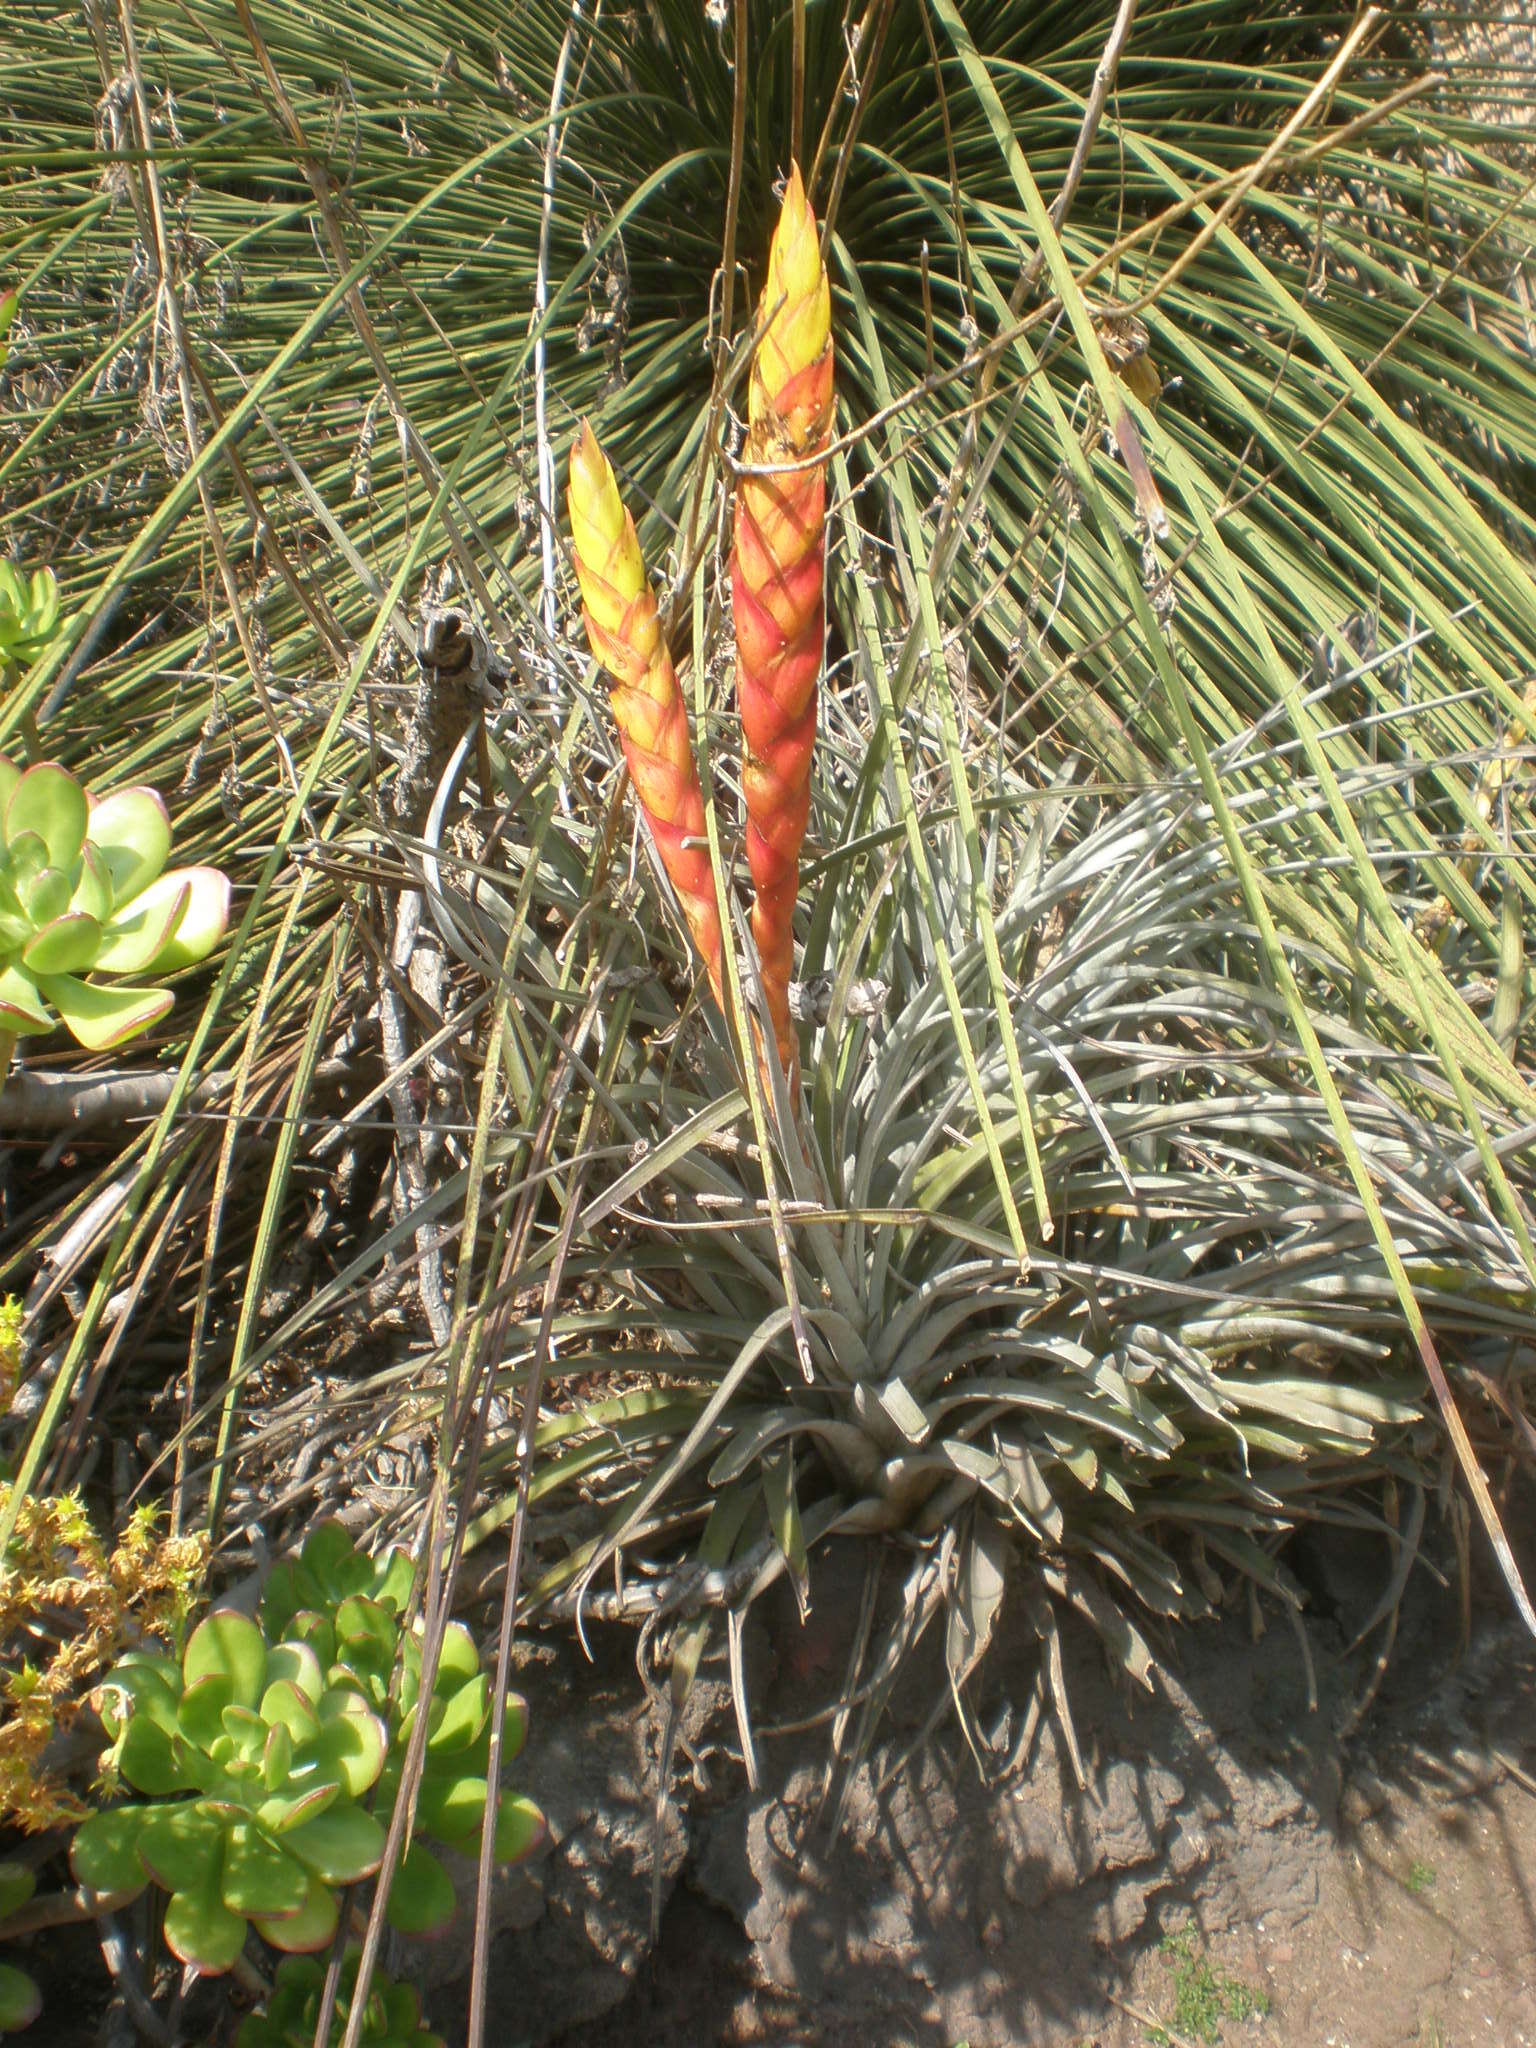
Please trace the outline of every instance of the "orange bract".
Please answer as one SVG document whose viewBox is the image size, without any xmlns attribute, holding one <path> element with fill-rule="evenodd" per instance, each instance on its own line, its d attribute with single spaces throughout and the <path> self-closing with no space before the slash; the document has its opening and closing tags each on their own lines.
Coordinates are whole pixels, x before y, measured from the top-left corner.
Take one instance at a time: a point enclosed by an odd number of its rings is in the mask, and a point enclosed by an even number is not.
<svg viewBox="0 0 1536 2048">
<path fill-rule="evenodd" d="M 611 466 L 585 421 L 570 453 L 568 503 L 575 561 L 590 648 L 611 678 L 610 699 L 633 784 L 664 868 L 675 889 L 716 998 L 723 1006 L 722 939 L 712 872 L 705 838 L 704 809 L 683 696 L 665 643 L 631 515 L 623 508 Z"/>
<path fill-rule="evenodd" d="M 777 1050 L 793 1092 L 798 1082 L 798 1045 L 788 1006 L 799 857 L 807 822 L 824 636 L 823 565 L 826 500 L 826 458 L 833 418 L 833 365 L 829 290 L 814 219 L 796 166 L 792 168 L 770 254 L 762 308 L 766 322 L 751 369 L 744 467 L 773 473 L 742 475 L 737 494 L 732 574 L 748 859 L 754 886 L 753 928 Z"/>
</svg>

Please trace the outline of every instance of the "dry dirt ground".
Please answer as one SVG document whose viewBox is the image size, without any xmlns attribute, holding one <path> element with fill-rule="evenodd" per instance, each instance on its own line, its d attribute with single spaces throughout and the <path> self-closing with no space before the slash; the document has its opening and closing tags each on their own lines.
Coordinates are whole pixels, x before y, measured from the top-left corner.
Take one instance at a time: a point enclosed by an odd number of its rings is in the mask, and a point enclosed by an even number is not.
<svg viewBox="0 0 1536 2048">
<path fill-rule="evenodd" d="M 1311 1711 L 1299 1637 L 1276 1611 L 1256 1639 L 1249 1612 L 1166 1639 L 1157 1694 L 1128 1697 L 1088 1635 L 1064 1634 L 1066 1676 L 1088 1788 L 1079 1794 L 1057 1735 L 1043 1726 L 1027 1764 L 987 1787 L 950 1719 L 882 1790 L 860 1776 L 838 1842 L 816 1825 L 826 1732 L 761 1741 L 765 1790 L 753 1797 L 721 1745 L 735 1733 L 722 1688 L 707 1693 L 687 1730 L 694 1761 L 680 1752 L 664 1835 L 661 1941 L 648 1940 L 657 1723 L 642 1708 L 626 1639 L 611 1637 L 585 1665 L 564 1642 L 546 1644 L 525 1673 L 537 1734 L 521 1774 L 550 1808 L 558 1843 L 539 1873 L 505 1888 L 491 1967 L 499 2047 L 612 2048 L 804 2043 L 833 2048 L 1123 2048 L 1163 2040 L 1178 2048 L 1536 2048 L 1536 1653 L 1492 1581 L 1480 1577 L 1470 1641 L 1460 1653 L 1460 1596 L 1420 1571 L 1404 1599 L 1395 1653 L 1373 1708 L 1344 1740 L 1339 1733 L 1370 1677 L 1380 1636 L 1350 1649 L 1384 1584 L 1385 1548 L 1335 1533 L 1292 1557 L 1311 1594 L 1306 1633 L 1319 1705 Z M 804 1712 L 832 1692 L 854 1624 L 863 1563 L 850 1553 L 823 1568 L 805 1632 L 789 1607 L 763 1614 L 747 1647 L 759 1728 Z M 983 1726 L 1027 1693 L 1037 1651 L 1022 1613 L 1009 1618 L 985 1674 Z M 898 1697 L 879 1757 L 890 1761 L 919 1734 L 939 1676 L 928 1668 Z M 425 1965 L 441 1985 L 438 2025 L 457 2007 L 452 1947 Z"/>
</svg>

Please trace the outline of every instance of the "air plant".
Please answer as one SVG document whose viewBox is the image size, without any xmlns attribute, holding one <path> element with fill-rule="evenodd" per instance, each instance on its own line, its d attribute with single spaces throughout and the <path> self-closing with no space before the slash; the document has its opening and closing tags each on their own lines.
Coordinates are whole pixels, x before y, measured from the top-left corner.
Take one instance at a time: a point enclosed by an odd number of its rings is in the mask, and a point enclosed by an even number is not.
<svg viewBox="0 0 1536 2048">
<path fill-rule="evenodd" d="M 164 802 L 152 789 L 131 786 L 97 799 L 55 761 L 22 768 L 0 757 L 0 1038 L 7 1055 L 16 1036 L 47 1034 L 63 1022 L 77 1042 L 92 1052 L 112 1048 L 144 1032 L 170 1012 L 172 992 L 118 977 L 159 977 L 204 960 L 222 938 L 229 918 L 228 877 L 213 867 L 167 869 L 172 827 Z"/>
<path fill-rule="evenodd" d="M 1262 961 L 1194 779 L 1145 794 L 1100 822 L 1071 790 L 1026 808 L 1024 784 L 1005 776 L 985 847 L 1032 1105 L 1064 1232 L 1019 1271 L 934 973 L 935 945 L 909 872 L 849 860 L 830 920 L 843 990 L 869 943 L 900 999 L 878 1024 L 834 1010 L 821 1038 L 806 1141 L 841 1228 L 793 1227 L 790 1253 L 816 1370 L 808 1386 L 796 1363 L 761 1187 L 746 1147 L 679 1145 L 675 1101 L 656 1096 L 656 1129 L 613 1191 L 589 1205 L 590 1265 L 573 1260 L 573 1285 L 600 1271 L 615 1298 L 567 1325 L 564 1370 L 592 1381 L 642 1347 L 669 1359 L 666 1388 L 618 1392 L 546 1425 L 542 1498 L 608 1496 L 606 1531 L 547 1560 L 533 1599 L 602 1602 L 603 1563 L 616 1551 L 650 1566 L 682 1541 L 735 1598 L 751 1600 L 782 1573 L 803 1582 L 815 1547 L 835 1534 L 900 1533 L 882 1628 L 851 1649 L 843 1696 L 865 1697 L 844 1757 L 864 1755 L 900 1670 L 927 1630 L 946 1646 L 944 1694 L 984 1757 L 969 1688 L 1009 1594 L 1050 1646 L 1060 1608 L 1076 1607 L 1134 1681 L 1149 1682 L 1161 1622 L 1197 1618 L 1249 1589 L 1295 1616 L 1305 1598 L 1281 1555 L 1286 1534 L 1317 1517 L 1387 1534 L 1375 1490 L 1438 1456 L 1432 1404 L 1384 1310 L 1388 1287 L 1301 1058 L 1278 1037 Z M 1417 1087 L 1418 1049 L 1371 1009 L 1352 1028 L 1351 1120 L 1425 1297 L 1469 1364 L 1491 1372 L 1533 1296 L 1513 1232 L 1463 1197 L 1459 1130 Z M 970 1017 L 989 1016 L 987 961 L 969 909 L 967 852 L 953 820 L 929 832 L 943 936 Z M 1071 1724 L 1056 1658 L 1040 1662 L 1041 1704 Z M 1000 1100 L 1006 1065 L 996 1034 L 979 1047 L 985 1085 Z M 666 1597 L 644 1573 L 623 1574 L 634 1616 Z M 1315 809 L 1319 793 L 1293 781 L 1291 815 Z M 1010 1171 L 1023 1172 L 1018 1130 L 1002 1133 Z M 1311 1347 L 1338 1361 L 1328 1374 L 1301 1362 Z M 668 1292 L 668 1252 L 687 1279 Z"/>
</svg>

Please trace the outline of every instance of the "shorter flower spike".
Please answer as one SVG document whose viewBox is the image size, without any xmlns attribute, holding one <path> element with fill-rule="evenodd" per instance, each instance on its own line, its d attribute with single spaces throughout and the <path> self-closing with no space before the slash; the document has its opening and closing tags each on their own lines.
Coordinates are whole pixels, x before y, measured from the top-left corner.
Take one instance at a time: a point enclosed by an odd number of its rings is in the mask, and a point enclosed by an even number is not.
<svg viewBox="0 0 1536 2048">
<path fill-rule="evenodd" d="M 717 1002 L 724 1008 L 721 928 L 705 832 L 704 809 L 683 696 L 661 630 L 655 598 L 647 577 L 633 520 L 621 501 L 612 468 L 585 420 L 570 453 L 568 501 L 574 556 L 590 649 L 610 675 L 610 700 L 636 794 L 663 866 L 677 894 Z"/>
</svg>

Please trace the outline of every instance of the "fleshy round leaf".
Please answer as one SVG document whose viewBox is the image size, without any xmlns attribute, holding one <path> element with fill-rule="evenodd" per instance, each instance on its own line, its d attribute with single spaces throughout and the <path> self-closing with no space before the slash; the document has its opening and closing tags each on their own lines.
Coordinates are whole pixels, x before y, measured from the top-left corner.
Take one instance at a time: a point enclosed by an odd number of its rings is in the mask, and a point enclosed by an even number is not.
<svg viewBox="0 0 1536 2048">
<path fill-rule="evenodd" d="M 335 1897 L 319 1879 L 311 1881 L 306 1899 L 297 1912 L 278 1916 L 253 1916 L 252 1924 L 265 1940 L 278 1949 L 291 1953 L 314 1953 L 328 1946 L 334 1937 L 339 1918 L 339 1909 Z"/>
<path fill-rule="evenodd" d="M 160 879 L 187 891 L 183 911 L 160 950 L 147 963 L 148 969 L 158 974 L 175 972 L 204 961 L 221 941 L 228 927 L 230 911 L 230 882 L 223 872 L 210 866 L 175 870 Z"/>
<path fill-rule="evenodd" d="M 540 1848 L 548 1836 L 548 1824 L 540 1808 L 531 1800 L 521 1795 L 503 1794 L 498 1805 L 494 1841 L 494 1852 L 498 1862 L 513 1863 L 519 1862 Z"/>
<path fill-rule="evenodd" d="M 109 1050 L 141 1034 L 169 1013 L 174 1001 L 170 991 L 97 985 L 64 975 L 39 977 L 38 987 L 59 1012 L 60 1017 L 76 1040 L 89 1051 Z"/>
<path fill-rule="evenodd" d="M 113 899 L 110 876 L 104 858 L 88 841 L 82 849 L 78 877 L 70 906 L 72 910 L 85 912 L 104 925 L 112 915 Z"/>
<path fill-rule="evenodd" d="M 227 1907 L 246 1916 L 297 1913 L 306 1903 L 309 1891 L 309 1873 L 295 1857 L 252 1824 L 244 1821 L 235 1823 L 228 1830 L 223 1863 L 222 1896 Z"/>
<path fill-rule="evenodd" d="M 83 911 L 73 911 L 57 917 L 34 935 L 23 948 L 22 964 L 30 973 L 79 973 L 90 969 L 96 961 L 102 938 L 101 927 L 96 918 Z"/>
<path fill-rule="evenodd" d="M 323 1783 L 275 1794 L 262 1801 L 256 1810 L 256 1817 L 262 1826 L 277 1834 L 282 1834 L 326 1812 L 341 1797 L 341 1787 L 335 1778 L 327 1778 Z"/>
<path fill-rule="evenodd" d="M 85 835 L 104 857 L 111 880 L 115 904 L 123 907 L 162 872 L 170 853 L 171 829 L 167 808 L 154 789 L 130 786 L 95 802 L 90 811 Z"/>
<path fill-rule="evenodd" d="M 443 1689 L 445 1680 L 460 1681 L 474 1678 L 480 1669 L 480 1654 L 471 1632 L 461 1623 L 454 1622 L 445 1629 L 438 1667 L 438 1687 Z"/>
<path fill-rule="evenodd" d="M 131 1651 L 120 1657 L 99 1687 L 99 1711 L 109 1736 L 115 1739 L 128 1714 L 139 1713 L 159 1724 L 168 1734 L 175 1733 L 181 1685 L 180 1668 L 171 1657 L 157 1652 Z"/>
<path fill-rule="evenodd" d="M 350 1655 L 355 1645 L 371 1645 L 392 1654 L 399 1635 L 399 1622 L 386 1608 L 363 1596 L 352 1595 L 342 1601 L 336 1612 L 336 1628 L 342 1656 Z"/>
<path fill-rule="evenodd" d="M 49 864 L 20 884 L 19 893 L 25 909 L 35 929 L 39 931 L 64 915 L 68 910 L 72 894 L 71 873 Z M 62 968 L 52 971 L 74 971 Z"/>
<path fill-rule="evenodd" d="M 124 1806 L 93 1814 L 76 1832 L 70 1850 L 70 1865 L 77 1883 L 100 1898 L 124 1902 L 137 1896 L 148 1884 L 148 1875 L 138 1855 L 139 1840 L 149 1811 L 141 1806 Z"/>
<path fill-rule="evenodd" d="M 139 1839 L 139 1858 L 156 1882 L 169 1892 L 204 1892 L 217 1879 L 224 1852 L 224 1834 L 219 1820 L 196 1803 L 154 1811 L 145 1823 Z"/>
<path fill-rule="evenodd" d="M 152 1796 L 165 1796 L 187 1789 L 187 1783 L 173 1739 L 165 1729 L 147 1716 L 135 1713 L 129 1722 L 122 1739 L 119 1760 L 122 1773 L 135 1788 Z"/>
<path fill-rule="evenodd" d="M 48 845 L 39 833 L 27 831 L 10 836 L 6 842 L 10 876 L 17 893 L 24 892 L 30 883 L 49 866 Z"/>
<path fill-rule="evenodd" d="M 30 1900 L 36 1889 L 36 1873 L 28 1866 L 19 1862 L 7 1861 L 0 1864 L 0 1921 L 9 1916 Z"/>
<path fill-rule="evenodd" d="M 414 1574 L 412 1561 L 408 1552 L 395 1547 L 387 1555 L 382 1573 L 374 1590 L 374 1598 L 397 1614 L 403 1613 L 408 1603 Z"/>
<path fill-rule="evenodd" d="M 522 1696 L 510 1691 L 506 1697 L 502 1734 L 501 1757 L 503 1765 L 513 1762 L 520 1753 L 526 1741 L 529 1717 L 527 1704 Z"/>
<path fill-rule="evenodd" d="M 11 795 L 20 779 L 21 768 L 7 757 L 0 757 L 0 820 L 2 820 Z"/>
<path fill-rule="evenodd" d="M 0 2034 L 19 2032 L 31 2024 L 41 2010 L 41 1995 L 37 1985 L 26 1973 L 8 1964 L 0 1964 Z"/>
<path fill-rule="evenodd" d="M 244 1947 L 246 1919 L 225 1906 L 215 1879 L 199 1890 L 178 1892 L 171 1898 L 163 1918 L 166 1943 L 181 1962 L 194 1965 L 207 1974 L 220 1974 L 230 1969 Z"/>
<path fill-rule="evenodd" d="M 35 983 L 12 962 L 0 969 L 0 1029 L 14 1036 L 44 1034 L 57 1028 L 57 1019 L 46 1006 Z"/>
<path fill-rule="evenodd" d="M 486 1788 L 484 1776 L 466 1772 L 446 1778 L 433 1771 L 423 1785 L 418 1803 L 418 1823 L 421 1831 L 453 1847 L 463 1847 L 478 1836 L 485 1812 Z"/>
<path fill-rule="evenodd" d="M 267 1666 L 269 1684 L 282 1681 L 291 1684 L 311 1706 L 319 1700 L 324 1689 L 324 1675 L 320 1660 L 314 1648 L 307 1641 L 291 1640 L 280 1643 L 269 1652 Z"/>
<path fill-rule="evenodd" d="M 335 1774 L 353 1798 L 362 1797 L 378 1780 L 389 1744 L 383 1723 L 355 1693 L 346 1693 L 339 1711 L 332 1706 L 338 1696 L 333 1694 L 323 1703 L 321 1727 L 311 1743 L 305 1745 L 305 1756 L 314 1755 L 322 1770 Z"/>
<path fill-rule="evenodd" d="M 387 1923 L 398 1932 L 408 1934 L 429 1934 L 439 1931 L 452 1919 L 456 1903 L 454 1888 L 443 1865 L 418 1840 L 408 1848 L 391 1887 L 386 1914 Z"/>
<path fill-rule="evenodd" d="M 185 1688 L 177 1710 L 177 1727 L 188 1741 L 205 1750 L 210 1749 L 224 1731 L 223 1714 L 233 1701 L 233 1680 L 227 1673 L 210 1672 Z"/>
<path fill-rule="evenodd" d="M 190 884 L 173 874 L 160 875 L 112 918 L 103 933 L 96 963 L 97 971 L 114 975 L 157 970 L 162 952 L 169 947 L 190 903 Z"/>
<path fill-rule="evenodd" d="M 280 1721 L 269 1723 L 269 1731 L 262 1759 L 262 1779 L 264 1788 L 269 1792 L 279 1791 L 289 1780 L 293 1759 L 294 1741 L 289 1728 Z"/>
<path fill-rule="evenodd" d="M 443 1704 L 441 1715 L 428 1738 L 429 1752 L 445 1757 L 468 1748 L 477 1738 L 486 1722 L 490 1704 L 490 1681 L 488 1675 L 482 1672 L 461 1685 Z"/>
<path fill-rule="evenodd" d="M 46 845 L 49 866 L 69 870 L 78 858 L 87 833 L 88 805 L 86 794 L 76 779 L 57 763 L 43 761 L 27 769 L 21 774 L 6 803 L 3 829 L 8 844 L 25 832 L 35 832 Z"/>
<path fill-rule="evenodd" d="M 228 1675 L 233 1702 L 253 1710 L 261 1698 L 267 1658 L 266 1644 L 257 1623 L 234 1609 L 219 1609 L 207 1616 L 188 1639 L 183 1660 L 183 1680 L 189 1687 L 210 1674 Z"/>
<path fill-rule="evenodd" d="M 303 1565 L 324 1585 L 339 1572 L 360 1562 L 355 1544 L 344 1524 L 333 1518 L 322 1522 L 307 1536 L 300 1553 Z M 342 1591 L 354 1590 L 350 1585 Z"/>
<path fill-rule="evenodd" d="M 323 1882 L 338 1884 L 352 1883 L 378 1869 L 386 1835 L 380 1820 L 362 1808 L 342 1801 L 321 1815 L 288 1830 L 283 1837 L 283 1846 L 302 1860 Z"/>
</svg>

